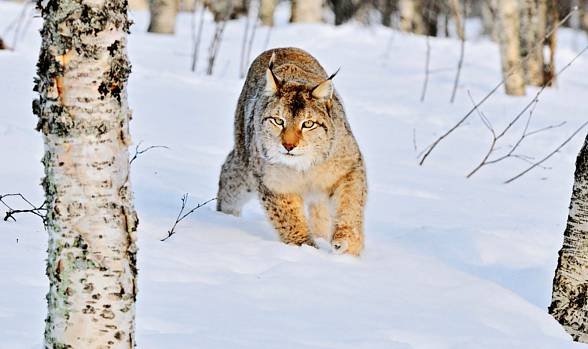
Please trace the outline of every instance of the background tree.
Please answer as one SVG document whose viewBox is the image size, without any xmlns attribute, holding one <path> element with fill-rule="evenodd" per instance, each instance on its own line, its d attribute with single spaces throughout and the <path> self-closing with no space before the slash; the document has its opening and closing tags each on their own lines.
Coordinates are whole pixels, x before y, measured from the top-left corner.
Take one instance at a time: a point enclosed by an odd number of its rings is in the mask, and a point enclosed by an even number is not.
<svg viewBox="0 0 588 349">
<path fill-rule="evenodd" d="M 148 32 L 164 34 L 171 34 L 175 33 L 176 19 L 179 7 L 179 0 L 150 0 L 149 6 L 150 10 L 150 23 L 148 28 Z"/>
<path fill-rule="evenodd" d="M 545 63 L 544 54 L 544 44 L 547 27 L 547 0 L 521 0 L 521 54 L 524 59 L 524 70 L 526 83 L 535 86 L 542 86 L 545 82 L 545 76 L 544 67 Z"/>
<path fill-rule="evenodd" d="M 303 23 L 322 22 L 323 18 L 322 19 L 323 0 L 292 0 L 291 5 L 291 16 L 290 21 L 294 23 Z"/>
<path fill-rule="evenodd" d="M 520 96 L 525 95 L 525 85 L 524 72 L 522 68 L 520 36 L 520 16 L 519 7 L 517 1 L 509 0 L 498 0 L 497 4 L 498 8 L 497 13 L 497 18 L 499 41 L 503 75 L 505 79 L 505 89 L 507 94 L 511 95 Z"/>
<path fill-rule="evenodd" d="M 553 283 L 552 301 L 548 311 L 565 329 L 576 341 L 588 343 L 588 134 L 576 161 L 575 180 L 572 192 L 569 214 L 566 229 L 564 233 L 564 241 L 560 253 Z"/>
<path fill-rule="evenodd" d="M 273 26 L 274 23 L 273 20 L 275 9 L 277 5 L 278 0 L 260 0 L 260 11 L 259 16 L 261 21 L 263 25 L 269 26 Z"/>
<path fill-rule="evenodd" d="M 33 111 L 38 117 L 38 130 L 42 133 L 45 146 L 43 161 L 45 174 L 42 184 L 44 188 L 47 212 L 48 249 L 47 274 L 50 282 L 45 335 L 45 348 L 82 348 L 87 349 L 110 348 L 134 348 L 134 325 L 136 286 L 136 254 L 135 235 L 137 223 L 129 180 L 129 164 L 128 147 L 131 142 L 128 127 L 131 113 L 127 105 L 126 85 L 130 70 L 126 49 L 129 26 L 126 0 L 62 0 L 37 3 L 44 21 L 41 32 L 42 40 L 34 88 L 39 97 L 33 103 Z"/>
<path fill-rule="evenodd" d="M 422 35 L 435 36 L 437 35 L 437 25 L 441 2 L 434 0 L 398 0 L 398 8 L 400 19 L 400 29 L 404 31 Z"/>
</svg>

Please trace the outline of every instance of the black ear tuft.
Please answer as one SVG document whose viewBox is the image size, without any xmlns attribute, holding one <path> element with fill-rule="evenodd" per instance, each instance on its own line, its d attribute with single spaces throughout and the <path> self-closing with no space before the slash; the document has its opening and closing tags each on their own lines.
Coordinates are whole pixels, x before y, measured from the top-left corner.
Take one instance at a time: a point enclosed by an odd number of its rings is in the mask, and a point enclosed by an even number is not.
<svg viewBox="0 0 588 349">
<path fill-rule="evenodd" d="M 341 68 L 340 66 L 334 73 L 329 76 L 327 80 L 332 80 L 339 72 Z"/>
</svg>

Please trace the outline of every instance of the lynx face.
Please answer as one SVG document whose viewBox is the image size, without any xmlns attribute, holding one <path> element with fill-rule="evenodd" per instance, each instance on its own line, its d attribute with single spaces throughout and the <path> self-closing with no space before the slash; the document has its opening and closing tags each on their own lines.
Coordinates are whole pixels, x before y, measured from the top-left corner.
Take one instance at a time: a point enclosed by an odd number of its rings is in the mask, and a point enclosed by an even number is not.
<svg viewBox="0 0 588 349">
<path fill-rule="evenodd" d="M 267 81 L 266 94 L 269 98 L 268 103 L 261 116 L 260 134 L 259 141 L 262 152 L 267 161 L 292 167 L 300 171 L 304 171 L 310 167 L 327 159 L 331 151 L 334 137 L 334 131 L 333 122 L 329 114 L 329 109 L 333 91 L 332 84 L 330 79 L 316 86 L 310 86 L 297 82 L 280 81 L 269 68 L 266 77 Z"/>
</svg>

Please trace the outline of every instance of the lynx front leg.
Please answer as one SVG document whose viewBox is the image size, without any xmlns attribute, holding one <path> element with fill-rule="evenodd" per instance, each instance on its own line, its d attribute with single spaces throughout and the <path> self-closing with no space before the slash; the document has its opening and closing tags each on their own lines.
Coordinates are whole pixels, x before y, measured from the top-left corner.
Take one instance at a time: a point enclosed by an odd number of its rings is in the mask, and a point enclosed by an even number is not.
<svg viewBox="0 0 588 349">
<path fill-rule="evenodd" d="M 264 187 L 259 190 L 260 199 L 272 224 L 279 234 L 281 241 L 288 244 L 300 245 L 305 244 L 316 247 L 316 245 L 310 236 L 308 226 L 304 214 L 304 209 L 302 197 L 296 194 L 277 194 Z"/>
<path fill-rule="evenodd" d="M 245 165 L 244 161 L 232 151 L 231 151 L 222 167 L 219 182 L 219 188 L 217 196 L 217 211 L 232 215 L 239 216 L 243 205 L 247 202 L 249 198 L 253 195 L 250 174 Z"/>
<path fill-rule="evenodd" d="M 331 244 L 336 253 L 346 253 L 357 256 L 363 251 L 364 235 L 363 228 L 364 210 L 367 194 L 365 175 L 364 169 L 357 169 L 344 177 L 335 190 L 333 197 L 336 207 L 336 211 L 334 221 L 334 233 L 332 237 Z"/>
<path fill-rule="evenodd" d="M 314 238 L 322 238 L 326 240 L 330 239 L 332 234 L 331 225 L 331 213 L 329 207 L 328 200 L 321 198 L 315 202 L 311 202 L 308 207 L 308 216 L 310 231 Z"/>
</svg>

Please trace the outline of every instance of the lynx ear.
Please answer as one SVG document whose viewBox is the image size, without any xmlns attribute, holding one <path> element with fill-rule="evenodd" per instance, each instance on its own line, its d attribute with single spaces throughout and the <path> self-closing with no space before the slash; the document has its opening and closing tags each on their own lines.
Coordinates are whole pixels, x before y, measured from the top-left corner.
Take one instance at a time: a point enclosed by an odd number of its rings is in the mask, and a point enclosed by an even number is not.
<svg viewBox="0 0 588 349">
<path fill-rule="evenodd" d="M 329 100 L 332 98 L 333 90 L 334 90 L 332 80 L 337 74 L 339 72 L 340 68 L 338 70 L 327 79 L 312 89 L 312 96 L 315 98 L 325 100 Z"/>
<path fill-rule="evenodd" d="M 264 91 L 266 96 L 273 96 L 277 93 L 280 86 L 281 82 L 278 77 L 274 74 L 273 69 L 275 58 L 275 54 L 273 52 L 269 62 L 268 68 L 266 70 L 266 77 L 265 75 L 266 81 L 265 89 Z"/>
</svg>

